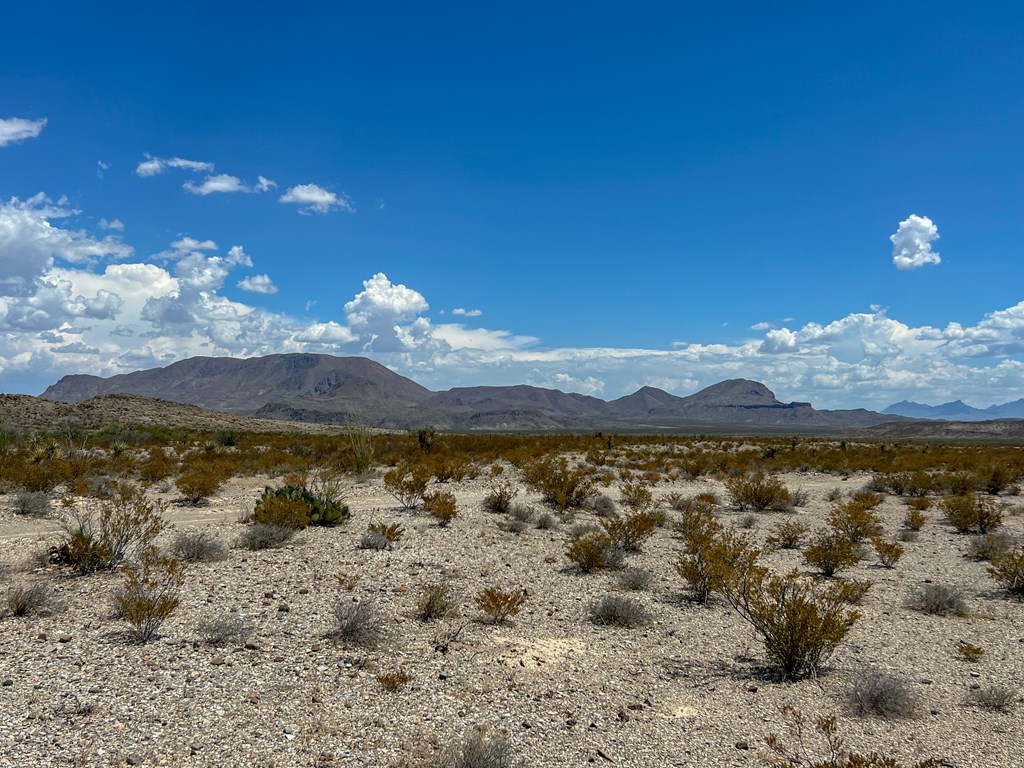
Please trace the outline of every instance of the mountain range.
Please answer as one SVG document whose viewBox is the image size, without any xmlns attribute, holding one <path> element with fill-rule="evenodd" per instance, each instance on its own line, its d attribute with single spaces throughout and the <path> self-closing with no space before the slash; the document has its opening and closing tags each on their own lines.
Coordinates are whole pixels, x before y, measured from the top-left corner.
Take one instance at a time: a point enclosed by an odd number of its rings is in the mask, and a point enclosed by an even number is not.
<svg viewBox="0 0 1024 768">
<path fill-rule="evenodd" d="M 779 401 L 764 384 L 744 379 L 726 380 L 683 398 L 653 387 L 644 387 L 630 395 L 612 400 L 526 385 L 461 387 L 435 393 L 367 358 L 308 354 L 280 354 L 248 359 L 194 357 L 162 367 L 104 378 L 90 375 L 69 375 L 47 388 L 42 398 L 74 404 L 102 395 L 131 394 L 198 406 L 209 410 L 267 419 L 405 429 L 431 424 L 443 430 L 472 431 L 610 429 L 650 430 L 713 427 L 826 431 L 861 428 L 903 418 L 864 410 L 818 410 L 808 403 Z"/>
<path fill-rule="evenodd" d="M 882 414 L 897 415 L 915 419 L 958 421 L 984 421 L 996 419 L 1005 419 L 1024 418 L 1024 398 L 982 409 L 972 407 L 959 400 L 954 401 L 935 406 L 927 405 L 905 400 L 891 405 L 882 411 Z"/>
</svg>

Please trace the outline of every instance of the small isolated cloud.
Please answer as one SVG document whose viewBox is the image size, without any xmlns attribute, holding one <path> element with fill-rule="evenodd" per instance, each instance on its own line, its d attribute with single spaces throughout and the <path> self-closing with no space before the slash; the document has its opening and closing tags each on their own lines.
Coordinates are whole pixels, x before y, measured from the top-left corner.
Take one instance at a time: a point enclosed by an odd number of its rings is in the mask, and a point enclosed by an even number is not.
<svg viewBox="0 0 1024 768">
<path fill-rule="evenodd" d="M 451 311 L 451 315 L 455 315 L 469 317 L 478 317 L 483 314 L 482 310 L 478 309 L 472 309 L 456 308 Z"/>
<path fill-rule="evenodd" d="M 97 164 L 96 174 L 98 178 L 102 180 L 104 177 L 104 172 L 110 168 L 110 165 L 102 161 L 98 161 Z"/>
<path fill-rule="evenodd" d="M 201 172 L 209 172 L 213 170 L 214 164 L 207 162 L 190 160 L 177 157 L 169 158 L 161 158 L 145 154 L 147 159 L 139 163 L 135 170 L 136 175 L 144 178 L 161 174 L 170 169 L 180 169 Z"/>
<path fill-rule="evenodd" d="M 99 226 L 104 229 L 122 231 L 124 230 L 124 224 L 118 219 L 116 218 L 111 220 L 105 219 L 100 219 Z"/>
<path fill-rule="evenodd" d="M 47 123 L 47 119 L 32 120 L 20 118 L 10 118 L 4 119 L 0 118 L 0 147 L 4 147 L 10 144 L 39 136 Z"/>
<path fill-rule="evenodd" d="M 307 215 L 313 213 L 327 214 L 333 206 L 348 212 L 354 212 L 354 209 L 347 197 L 333 193 L 315 184 L 301 184 L 290 188 L 279 198 L 280 202 L 296 204 L 300 205 L 299 213 Z"/>
<path fill-rule="evenodd" d="M 269 276 L 264 274 L 246 277 L 237 283 L 237 287 L 246 291 L 268 295 L 277 293 L 279 289 L 274 284 Z"/>
<path fill-rule="evenodd" d="M 759 322 L 751 326 L 751 330 L 758 331 L 763 331 L 770 330 L 776 328 L 776 324 L 768 321 L 762 321 L 764 322 Z"/>
<path fill-rule="evenodd" d="M 932 250 L 931 243 L 940 238 L 937 227 L 930 218 L 911 215 L 906 219 L 901 221 L 897 230 L 890 238 L 894 246 L 892 257 L 894 265 L 899 269 L 906 270 L 915 269 L 927 264 L 939 264 L 941 260 L 939 253 Z"/>
<path fill-rule="evenodd" d="M 276 186 L 275 182 L 262 176 L 258 176 L 259 182 L 254 186 L 245 185 L 238 177 L 227 174 L 220 174 L 209 176 L 200 184 L 190 181 L 184 183 L 183 188 L 191 193 L 204 196 L 215 193 L 251 193 L 264 192 Z"/>
</svg>

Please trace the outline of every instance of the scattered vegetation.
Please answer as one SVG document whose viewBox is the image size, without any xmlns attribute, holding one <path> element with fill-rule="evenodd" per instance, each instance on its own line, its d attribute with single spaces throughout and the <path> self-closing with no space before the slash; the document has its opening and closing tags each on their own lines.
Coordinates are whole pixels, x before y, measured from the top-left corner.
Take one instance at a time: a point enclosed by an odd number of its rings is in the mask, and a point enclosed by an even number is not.
<svg viewBox="0 0 1024 768">
<path fill-rule="evenodd" d="M 440 620 L 453 613 L 455 600 L 453 587 L 447 582 L 425 584 L 420 587 L 420 592 L 417 601 L 417 615 L 419 619 L 426 622 Z"/>
<path fill-rule="evenodd" d="M 520 590 L 505 591 L 492 587 L 487 587 L 476 596 L 475 603 L 484 616 L 484 621 L 488 623 L 497 624 L 503 623 L 518 613 L 525 602 L 526 598 L 525 594 Z"/>
<path fill-rule="evenodd" d="M 153 548 L 144 554 L 138 566 L 124 566 L 125 583 L 114 596 L 115 613 L 131 625 L 133 635 L 137 641 L 144 643 L 153 640 L 163 622 L 178 608 L 180 590 L 184 582 L 184 567 L 180 561 L 162 556 Z"/>
<path fill-rule="evenodd" d="M 227 547 L 218 539 L 210 534 L 200 531 L 177 532 L 169 548 L 170 556 L 180 561 L 187 562 L 213 562 L 223 560 L 228 557 Z"/>
<path fill-rule="evenodd" d="M 252 625 L 237 614 L 228 612 L 222 612 L 199 620 L 196 625 L 196 631 L 204 642 L 215 647 L 225 647 L 231 645 L 241 646 L 245 644 L 253 634 L 254 629 Z"/>
<path fill-rule="evenodd" d="M 751 510 L 755 512 L 763 512 L 767 510 L 786 511 L 792 507 L 792 497 L 789 491 L 778 477 L 760 471 L 727 479 L 725 483 L 733 504 L 742 511 Z"/>
<path fill-rule="evenodd" d="M 238 541 L 238 547 L 246 550 L 255 551 L 280 548 L 290 542 L 295 537 L 296 529 L 286 526 L 271 524 L 256 524 L 246 527 L 240 535 Z"/>
<path fill-rule="evenodd" d="M 367 600 L 357 602 L 350 600 L 340 600 L 334 604 L 333 613 L 335 624 L 329 635 L 349 645 L 373 649 L 377 647 L 383 639 L 383 620 L 374 604 Z"/>
<path fill-rule="evenodd" d="M 628 628 L 634 628 L 649 623 L 651 616 L 640 601 L 620 595 L 609 594 L 604 596 L 592 603 L 588 611 L 591 621 L 596 624 L 607 625 Z"/>
<path fill-rule="evenodd" d="M 57 607 L 52 588 L 44 582 L 33 582 L 28 584 L 14 584 L 8 587 L 6 598 L 7 610 L 10 615 L 16 617 L 23 617 L 47 615 L 54 613 Z"/>
<path fill-rule="evenodd" d="M 858 675 L 848 692 L 847 699 L 851 711 L 860 716 L 873 716 L 885 719 L 903 719 L 912 717 L 918 705 L 918 698 L 906 681 L 889 673 L 873 670 Z"/>
<path fill-rule="evenodd" d="M 912 592 L 908 600 L 908 607 L 926 614 L 942 616 L 966 616 L 968 611 L 966 601 L 962 591 L 957 588 L 941 584 L 924 584 Z"/>
</svg>

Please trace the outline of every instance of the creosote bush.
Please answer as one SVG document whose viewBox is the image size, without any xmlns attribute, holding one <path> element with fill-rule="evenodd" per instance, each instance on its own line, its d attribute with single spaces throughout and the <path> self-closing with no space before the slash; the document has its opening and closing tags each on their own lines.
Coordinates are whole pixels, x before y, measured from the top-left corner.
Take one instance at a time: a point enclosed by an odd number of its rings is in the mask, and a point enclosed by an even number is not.
<svg viewBox="0 0 1024 768">
<path fill-rule="evenodd" d="M 871 507 L 855 499 L 850 501 L 836 505 L 830 512 L 827 518 L 828 525 L 854 543 L 875 537 L 881 536 L 884 530 L 882 521 L 878 515 L 871 511 Z"/>
<path fill-rule="evenodd" d="M 767 510 L 786 511 L 792 507 L 792 496 L 781 480 L 773 475 L 758 471 L 728 479 L 725 484 L 734 505 L 742 511 L 751 510 L 755 512 L 763 512 Z"/>
<path fill-rule="evenodd" d="M 972 493 L 945 495 L 939 505 L 949 523 L 955 527 L 960 533 L 968 533 L 976 531 L 981 534 L 989 533 L 1002 525 L 1003 519 L 1003 508 L 1001 504 L 990 497 L 976 495 Z"/>
<path fill-rule="evenodd" d="M 927 521 L 927 517 L 921 509 L 909 506 L 903 520 L 903 526 L 908 530 L 916 533 L 921 530 Z"/>
<path fill-rule="evenodd" d="M 904 553 L 904 548 L 897 542 L 886 541 L 880 537 L 873 537 L 871 540 L 880 564 L 886 568 L 892 568 L 900 559 Z"/>
<path fill-rule="evenodd" d="M 859 716 L 873 716 L 885 719 L 904 719 L 912 716 L 918 704 L 918 697 L 911 689 L 907 682 L 891 674 L 875 670 L 863 674 L 859 674 L 848 692 L 847 699 L 850 709 Z"/>
<path fill-rule="evenodd" d="M 218 491 L 227 478 L 225 469 L 216 462 L 206 462 L 193 457 L 189 463 L 184 466 L 181 472 L 175 480 L 175 486 L 187 503 L 193 506 L 199 506 Z"/>
<path fill-rule="evenodd" d="M 794 549 L 799 548 L 805 536 L 810 531 L 810 526 L 797 520 L 786 520 L 778 522 L 773 528 L 772 532 L 766 540 L 766 545 L 780 549 Z"/>
<path fill-rule="evenodd" d="M 990 564 L 987 570 L 990 576 L 999 582 L 1012 594 L 1024 599 L 1024 548 L 997 555 L 990 559 Z"/>
<path fill-rule="evenodd" d="M 429 469 L 421 463 L 411 464 L 403 462 L 386 472 L 383 477 L 384 487 L 399 503 L 405 509 L 414 509 L 422 500 L 431 476 Z"/>
<path fill-rule="evenodd" d="M 154 638 L 163 622 L 178 608 L 180 590 L 184 582 L 185 571 L 181 561 L 161 556 L 154 547 L 143 554 L 139 566 L 124 566 L 125 581 L 123 586 L 114 596 L 115 610 L 118 616 L 129 623 L 136 641 L 144 643 Z"/>
<path fill-rule="evenodd" d="M 583 507 L 595 493 L 594 480 L 591 471 L 586 468 L 571 468 L 564 458 L 552 459 L 544 458 L 523 467 L 523 476 L 527 486 L 542 494 L 544 501 L 561 511 Z"/>
<path fill-rule="evenodd" d="M 508 618 L 517 614 L 525 602 L 527 596 L 520 590 L 505 591 L 492 587 L 487 587 L 479 593 L 475 599 L 475 603 L 483 614 L 485 623 L 499 624 L 504 623 Z"/>
<path fill-rule="evenodd" d="M 163 514 L 166 508 L 164 503 L 149 499 L 143 489 L 129 484 L 117 484 L 111 498 L 97 502 L 69 503 L 64 505 L 66 514 L 63 523 L 67 536 L 58 549 L 56 559 L 82 573 L 113 569 L 125 561 L 138 555 L 150 547 L 153 541 L 167 526 Z"/>
<path fill-rule="evenodd" d="M 675 528 L 683 537 L 684 549 L 676 562 L 676 570 L 688 583 L 698 601 L 707 603 L 712 593 L 725 591 L 733 581 L 737 569 L 748 570 L 757 559 L 759 552 L 747 539 L 732 531 L 726 529 L 708 511 L 690 511 Z"/>
<path fill-rule="evenodd" d="M 458 513 L 457 508 L 456 499 L 453 493 L 449 491 L 435 491 L 433 492 L 425 493 L 422 498 L 426 509 L 437 521 L 439 526 L 443 527 L 448 525 L 451 521 L 455 519 Z"/>
<path fill-rule="evenodd" d="M 601 519 L 599 523 L 611 541 L 613 546 L 628 552 L 640 552 L 644 541 L 651 537 L 660 523 L 664 521 L 664 516 L 661 512 L 644 511 L 625 516 L 616 515 Z"/>
<path fill-rule="evenodd" d="M 860 558 L 853 543 L 848 536 L 840 532 L 821 529 L 814 537 L 804 551 L 804 559 L 807 564 L 815 568 L 824 576 L 831 577 L 841 570 L 855 565 L 859 562 Z"/>
<path fill-rule="evenodd" d="M 298 478 L 292 478 L 295 482 L 272 488 L 267 487 L 256 504 L 252 517 L 252 523 L 278 525 L 300 530 L 312 525 L 332 527 L 350 518 L 350 508 L 340 500 L 340 491 L 336 485 L 324 479 L 322 488 L 308 487 Z"/>
<path fill-rule="evenodd" d="M 503 481 L 503 482 L 492 485 L 483 500 L 483 505 L 486 511 L 502 514 L 505 514 L 510 510 L 513 500 L 518 493 L 518 489 L 511 482 Z"/>
<path fill-rule="evenodd" d="M 615 546 L 614 541 L 605 533 L 599 531 L 589 530 L 575 535 L 571 534 L 565 551 L 566 557 L 583 573 L 589 573 L 596 570 L 607 568 L 616 568 L 621 564 L 624 552 Z"/>
</svg>

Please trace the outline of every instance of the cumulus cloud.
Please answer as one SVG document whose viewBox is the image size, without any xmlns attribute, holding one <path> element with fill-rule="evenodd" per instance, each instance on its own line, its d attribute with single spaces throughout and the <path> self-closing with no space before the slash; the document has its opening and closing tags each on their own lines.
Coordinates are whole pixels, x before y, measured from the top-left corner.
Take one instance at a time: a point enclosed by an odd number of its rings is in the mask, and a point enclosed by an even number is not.
<svg viewBox="0 0 1024 768">
<path fill-rule="evenodd" d="M 0 205 L 0 295 L 21 295 L 31 291 L 34 281 L 57 261 L 84 264 L 107 258 L 126 258 L 134 251 L 115 236 L 97 238 L 81 230 L 66 229 L 52 224 L 54 220 L 75 217 L 79 212 L 59 203 L 55 204 L 42 193 L 24 201 L 14 198 Z"/>
<path fill-rule="evenodd" d="M 456 308 L 451 311 L 452 316 L 453 315 L 471 317 L 479 317 L 484 313 L 479 309 L 472 309 Z"/>
<path fill-rule="evenodd" d="M 209 172 L 214 169 L 214 165 L 208 162 L 189 160 L 178 157 L 166 158 L 155 157 L 145 153 L 146 159 L 138 164 L 135 170 L 136 175 L 143 177 L 149 177 L 161 174 L 170 169 L 180 169 L 198 172 Z"/>
<path fill-rule="evenodd" d="M 346 212 L 354 212 L 354 209 L 347 197 L 329 191 L 315 184 L 302 184 L 291 187 L 279 198 L 280 202 L 300 205 L 299 213 L 307 215 L 314 213 L 327 214 L 334 206 Z"/>
<path fill-rule="evenodd" d="M 99 220 L 99 226 L 103 229 L 122 231 L 124 230 L 124 224 L 119 219 L 115 218 L 111 220 L 103 219 Z"/>
<path fill-rule="evenodd" d="M 279 290 L 268 275 L 264 274 L 260 274 L 247 277 L 239 281 L 237 285 L 240 289 L 251 292 L 263 294 L 275 294 Z"/>
<path fill-rule="evenodd" d="M 11 144 L 38 137 L 47 123 L 47 118 L 35 120 L 20 118 L 0 118 L 0 148 Z"/>
<path fill-rule="evenodd" d="M 890 238 L 894 246 L 892 256 L 893 263 L 898 269 L 907 270 L 919 268 L 927 264 L 939 264 L 941 260 L 939 253 L 932 250 L 931 243 L 940 238 L 937 227 L 930 218 L 911 215 L 906 219 L 901 221 L 897 230 Z"/>
</svg>

